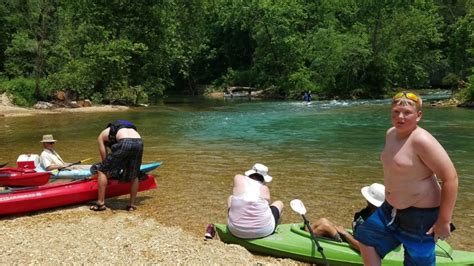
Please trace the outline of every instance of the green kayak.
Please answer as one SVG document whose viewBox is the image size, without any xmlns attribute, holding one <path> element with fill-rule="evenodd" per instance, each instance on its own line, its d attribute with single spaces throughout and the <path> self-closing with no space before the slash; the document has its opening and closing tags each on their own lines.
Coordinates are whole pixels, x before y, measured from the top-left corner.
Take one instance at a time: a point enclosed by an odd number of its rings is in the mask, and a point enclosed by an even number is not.
<svg viewBox="0 0 474 266">
<path fill-rule="evenodd" d="M 217 233 L 221 241 L 231 244 L 238 244 L 253 252 L 277 257 L 290 258 L 297 260 L 313 263 L 324 263 L 320 254 L 311 238 L 309 233 L 303 230 L 304 225 L 302 224 L 282 224 L 278 226 L 275 233 L 264 238 L 256 239 L 241 239 L 232 235 L 225 224 L 214 224 Z M 359 253 L 351 248 L 346 242 L 339 242 L 324 238 L 317 238 L 330 265 L 363 265 L 362 259 Z M 447 242 L 438 240 L 436 250 L 436 265 L 474 265 L 474 252 L 453 250 Z M 384 259 L 382 265 L 402 265 L 404 256 L 403 248 L 399 247 L 398 249 L 388 254 Z"/>
</svg>

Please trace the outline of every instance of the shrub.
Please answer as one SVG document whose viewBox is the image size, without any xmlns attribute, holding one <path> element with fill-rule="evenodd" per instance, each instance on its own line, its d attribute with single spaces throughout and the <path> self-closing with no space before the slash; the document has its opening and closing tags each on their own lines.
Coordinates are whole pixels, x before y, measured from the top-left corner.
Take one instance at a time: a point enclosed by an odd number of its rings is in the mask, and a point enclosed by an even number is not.
<svg viewBox="0 0 474 266">
<path fill-rule="evenodd" d="M 459 94 L 463 102 L 474 102 L 474 75 L 473 75 L 468 78 L 468 81 L 465 87 L 461 89 L 460 94 Z"/>
<path fill-rule="evenodd" d="M 26 78 L 17 78 L 9 81 L 2 82 L 2 86 L 10 95 L 13 103 L 17 105 L 26 107 L 31 106 L 37 101 L 34 95 L 35 89 L 35 80 Z"/>
</svg>

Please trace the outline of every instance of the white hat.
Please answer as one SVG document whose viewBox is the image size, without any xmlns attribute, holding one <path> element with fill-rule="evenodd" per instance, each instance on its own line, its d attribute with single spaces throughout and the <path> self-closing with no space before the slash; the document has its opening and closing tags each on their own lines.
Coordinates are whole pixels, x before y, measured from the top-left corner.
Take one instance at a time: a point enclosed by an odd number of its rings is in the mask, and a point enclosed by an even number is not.
<svg viewBox="0 0 474 266">
<path fill-rule="evenodd" d="M 43 135 L 43 139 L 39 142 L 56 142 L 56 141 L 53 137 L 53 135 L 49 134 L 47 135 Z"/>
<path fill-rule="evenodd" d="M 268 183 L 272 181 L 272 177 L 268 175 L 268 167 L 265 166 L 265 165 L 258 163 L 256 163 L 251 169 L 245 172 L 245 176 L 249 176 L 256 173 L 261 175 L 264 179 L 265 182 Z"/>
<path fill-rule="evenodd" d="M 361 192 L 365 199 L 375 206 L 380 207 L 384 201 L 385 199 L 385 186 L 381 184 L 377 183 L 374 183 L 369 186 L 366 186 L 361 189 Z"/>
</svg>

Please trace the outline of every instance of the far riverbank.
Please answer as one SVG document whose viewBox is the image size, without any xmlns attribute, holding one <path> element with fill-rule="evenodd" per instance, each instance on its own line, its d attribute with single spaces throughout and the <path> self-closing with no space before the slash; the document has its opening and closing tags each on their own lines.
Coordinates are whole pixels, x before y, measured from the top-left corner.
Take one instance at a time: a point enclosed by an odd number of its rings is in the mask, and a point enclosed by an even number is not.
<svg viewBox="0 0 474 266">
<path fill-rule="evenodd" d="M 126 106 L 112 105 L 100 105 L 88 107 L 74 108 L 62 108 L 42 109 L 26 108 L 13 105 L 9 99 L 6 94 L 2 94 L 0 100 L 0 117 L 8 117 L 29 116 L 37 114 L 61 113 L 76 112 L 84 112 L 82 113 L 91 112 L 108 112 L 125 111 L 130 108 Z"/>
</svg>

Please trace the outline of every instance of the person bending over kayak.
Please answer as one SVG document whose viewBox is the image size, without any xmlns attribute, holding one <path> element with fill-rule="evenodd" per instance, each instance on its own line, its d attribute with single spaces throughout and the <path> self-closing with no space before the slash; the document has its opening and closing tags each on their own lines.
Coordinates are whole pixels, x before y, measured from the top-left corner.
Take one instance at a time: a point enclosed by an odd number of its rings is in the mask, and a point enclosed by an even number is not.
<svg viewBox="0 0 474 266">
<path fill-rule="evenodd" d="M 385 188 L 382 184 L 374 183 L 369 186 L 366 186 L 361 189 L 361 193 L 367 201 L 367 206 L 359 211 L 355 213 L 354 218 L 352 224 L 352 228 L 353 232 L 356 232 L 358 226 L 360 225 L 367 219 L 375 212 L 377 208 L 381 206 L 385 199 L 384 192 Z M 338 241 L 344 241 L 350 244 L 350 246 L 360 252 L 360 243 L 354 238 L 352 234 L 345 230 L 342 226 L 336 225 L 326 218 L 321 218 L 311 225 L 313 232 L 318 236 L 322 236 L 332 238 Z"/>
<path fill-rule="evenodd" d="M 250 170 L 246 171 L 244 176 L 239 174 L 234 177 L 233 193 L 228 199 L 228 227 L 230 231 L 234 236 L 247 239 L 264 237 L 273 233 L 279 223 L 283 208 L 283 203 L 280 201 L 275 201 L 270 206 L 270 191 L 267 185 L 273 178 L 268 174 L 268 169 L 265 165 L 257 163 Z"/>
<path fill-rule="evenodd" d="M 102 162 L 93 166 L 98 173 L 98 199 L 96 203 L 89 208 L 94 211 L 102 211 L 106 209 L 105 200 L 106 187 L 108 182 L 108 178 L 112 177 L 121 179 L 119 181 L 131 182 L 131 186 L 129 204 L 125 210 L 132 211 L 136 210 L 135 202 L 139 184 L 138 175 L 139 177 L 140 166 L 142 162 L 143 148 L 143 143 L 141 137 L 137 131 L 136 127 L 131 122 L 124 120 L 118 120 L 110 124 L 99 134 L 98 138 L 99 150 Z M 110 148 L 109 153 L 107 148 Z"/>
</svg>

